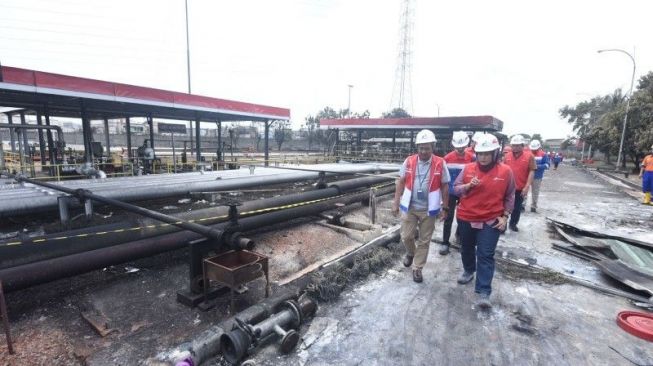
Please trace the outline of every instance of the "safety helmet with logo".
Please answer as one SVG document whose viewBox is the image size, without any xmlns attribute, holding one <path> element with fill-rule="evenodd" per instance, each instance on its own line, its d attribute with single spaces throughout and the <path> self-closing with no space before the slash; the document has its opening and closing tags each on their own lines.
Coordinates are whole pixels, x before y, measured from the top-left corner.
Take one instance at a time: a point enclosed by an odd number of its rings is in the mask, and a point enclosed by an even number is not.
<svg viewBox="0 0 653 366">
<path fill-rule="evenodd" d="M 490 134 L 485 134 L 479 138 L 475 147 L 475 152 L 488 152 L 500 149 L 500 145 L 498 139 L 494 135 Z"/>
<path fill-rule="evenodd" d="M 425 129 L 419 132 L 416 137 L 415 142 L 416 145 L 420 144 L 429 143 L 434 143 L 436 142 L 436 138 L 433 132 L 429 130 Z"/>
<path fill-rule="evenodd" d="M 475 132 L 472 137 L 472 141 L 476 143 L 477 143 L 480 137 L 486 135 L 482 132 Z"/>
<path fill-rule="evenodd" d="M 541 144 L 539 140 L 532 140 L 529 145 L 530 149 L 534 151 L 539 149 L 541 148 Z"/>
<path fill-rule="evenodd" d="M 455 131 L 453 134 L 451 142 L 454 148 L 459 148 L 466 147 L 469 143 L 469 137 L 466 132 L 462 131 Z"/>
<path fill-rule="evenodd" d="M 523 136 L 518 134 L 511 137 L 510 144 L 513 145 L 521 145 L 525 144 L 525 141 Z"/>
</svg>

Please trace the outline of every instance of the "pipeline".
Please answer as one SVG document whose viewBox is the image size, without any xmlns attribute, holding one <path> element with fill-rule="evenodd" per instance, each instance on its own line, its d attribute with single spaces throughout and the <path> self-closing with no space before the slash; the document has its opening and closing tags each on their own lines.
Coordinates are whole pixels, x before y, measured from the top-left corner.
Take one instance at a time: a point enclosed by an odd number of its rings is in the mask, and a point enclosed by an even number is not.
<svg viewBox="0 0 653 366">
<path fill-rule="evenodd" d="M 47 182 L 43 182 L 31 179 L 18 175 L 4 174 L 13 179 L 19 182 L 27 182 L 33 184 L 60 191 L 77 197 L 81 200 L 89 199 L 95 201 L 103 203 L 120 208 L 127 211 L 148 217 L 188 230 L 198 233 L 208 238 L 216 239 L 220 240 L 223 233 L 199 224 L 184 221 L 174 217 L 141 207 L 116 200 L 97 195 L 89 191 L 81 189 L 74 190 L 63 186 L 52 184 Z"/>
<path fill-rule="evenodd" d="M 290 299 L 297 298 L 298 294 L 308 285 L 314 272 L 309 275 L 305 275 L 288 283 L 284 283 L 275 296 L 264 300 L 248 308 L 226 320 L 209 328 L 191 340 L 173 349 L 159 353 L 147 364 L 158 365 L 174 365 L 180 361 L 191 362 L 195 365 L 200 365 L 224 350 L 221 349 L 221 337 L 236 326 L 236 318 L 248 323 L 258 323 L 269 317 L 274 313 L 279 311 L 279 305 Z M 339 264 L 350 267 L 353 263 L 356 257 L 363 256 L 378 248 L 399 240 L 399 225 L 386 231 L 383 235 L 372 240 L 352 252 L 322 265 L 318 271 L 330 271 L 334 265 Z M 298 289 L 293 292 L 289 289 Z"/>
<path fill-rule="evenodd" d="M 5 286 L 5 291 L 9 292 L 67 277 L 145 257 L 185 247 L 189 241 L 201 239 L 202 235 L 190 232 L 183 231 L 154 238 L 150 238 L 108 247 L 7 268 L 0 270 L 0 276 Z M 244 218 L 238 221 L 239 231 L 245 232 L 287 221 L 293 219 L 312 216 L 324 211 L 336 209 L 342 204 L 349 204 L 358 202 L 368 197 L 370 193 L 366 192 L 357 193 L 327 200 L 322 202 Z M 394 187 L 390 186 L 377 191 L 378 196 L 394 193 Z M 223 231 L 230 223 L 222 223 L 209 227 L 214 230 Z"/>
<path fill-rule="evenodd" d="M 0 269 L 82 252 L 178 232 L 180 229 L 175 226 L 167 224 L 160 224 L 157 220 L 141 219 L 135 222 L 129 221 L 109 224 L 80 229 L 66 232 L 32 237 L 19 241 L 13 239 L 0 242 Z M 259 200 L 245 202 L 239 209 L 241 218 L 280 209 L 286 206 L 328 199 L 358 188 L 381 183 L 391 178 L 385 176 L 352 179 L 330 183 L 328 188 Z M 200 223 L 204 225 L 213 225 L 228 220 L 228 207 L 217 207 L 170 215 L 177 220 Z"/>
<path fill-rule="evenodd" d="M 223 171 L 219 173 L 190 173 L 149 176 L 116 178 L 100 181 L 77 180 L 59 183 L 59 185 L 71 188 L 84 188 L 106 197 L 120 200 L 125 202 L 149 200 L 184 195 L 194 191 L 239 190 L 255 186 L 281 184 L 319 178 L 319 172 L 300 172 L 278 173 L 276 169 L 264 168 L 262 175 L 244 176 L 238 176 L 239 171 Z M 57 197 L 61 195 L 51 191 L 44 194 L 43 190 L 36 191 L 30 187 L 11 187 L 0 191 L 0 218 L 5 217 L 44 212 L 57 209 L 58 205 Z M 340 170 L 342 175 L 368 171 L 397 172 L 398 166 L 382 165 L 366 165 L 340 164 L 336 167 L 331 164 L 323 164 L 325 169 L 330 167 L 330 171 Z"/>
<path fill-rule="evenodd" d="M 241 360 L 245 355 L 267 339 L 275 334 L 281 337 L 280 344 L 280 348 L 281 352 L 286 354 L 293 350 L 298 342 L 300 337 L 298 332 L 301 325 L 306 318 L 314 315 L 316 311 L 317 305 L 313 300 L 305 296 L 296 301 L 288 300 L 281 304 L 283 310 L 256 324 L 250 324 L 237 318 L 237 327 L 229 332 L 222 335 L 220 339 L 220 348 L 225 359 L 230 363 L 235 364 Z"/>
<path fill-rule="evenodd" d="M 23 129 L 27 130 L 31 129 L 40 130 L 56 130 L 57 134 L 57 140 L 63 143 L 64 141 L 64 136 L 62 128 L 58 126 L 54 125 L 46 126 L 48 125 L 30 125 L 26 124 L 24 125 L 18 124 L 0 123 L 0 128 L 17 129 Z"/>
</svg>

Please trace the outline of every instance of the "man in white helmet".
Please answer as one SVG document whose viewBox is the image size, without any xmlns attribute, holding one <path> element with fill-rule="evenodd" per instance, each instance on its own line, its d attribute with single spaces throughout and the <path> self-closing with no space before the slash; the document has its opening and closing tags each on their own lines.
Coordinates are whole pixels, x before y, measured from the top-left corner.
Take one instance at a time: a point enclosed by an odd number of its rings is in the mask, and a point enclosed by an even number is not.
<svg viewBox="0 0 653 366">
<path fill-rule="evenodd" d="M 392 212 L 397 215 L 399 210 L 403 211 L 402 217 L 401 238 L 406 248 L 407 253 L 403 261 L 404 267 L 412 267 L 413 280 L 419 283 L 423 281 L 422 270 L 426 262 L 430 243 L 437 217 L 443 220 L 446 216 L 449 198 L 448 185 L 450 178 L 446 163 L 443 159 L 433 154 L 436 139 L 434 133 L 428 130 L 421 130 L 416 137 L 417 153 L 406 158 L 400 170 L 400 176 L 397 180 Z M 415 237 L 416 233 L 420 234 L 416 241 Z"/>
<path fill-rule="evenodd" d="M 459 199 L 457 195 L 453 194 L 453 182 L 462 170 L 465 165 L 475 161 L 475 156 L 471 151 L 467 151 L 466 148 L 469 144 L 470 140 L 468 134 L 463 131 L 457 131 L 453 133 L 451 143 L 454 150 L 445 155 L 444 159 L 447 165 L 450 174 L 449 193 L 449 211 L 443 227 L 443 238 L 439 250 L 439 255 L 445 255 L 449 253 L 451 229 L 455 212 Z M 457 228 L 455 237 L 459 238 L 459 232 Z"/>
<path fill-rule="evenodd" d="M 511 169 L 500 161 L 500 145 L 496 137 L 491 134 L 487 134 L 480 138 L 475 147 L 477 161 L 466 165 L 456 179 L 454 183 L 454 193 L 460 197 L 457 213 L 457 218 L 461 236 L 461 257 L 464 271 L 456 281 L 460 284 L 465 284 L 471 282 L 476 272 L 475 291 L 477 295 L 476 305 L 481 308 L 491 308 L 490 296 L 492 291 L 491 285 L 495 268 L 494 253 L 501 233 L 505 230 L 509 214 L 518 208 L 515 204 L 515 183 Z"/>
<path fill-rule="evenodd" d="M 528 192 L 533 181 L 534 173 L 536 169 L 535 160 L 533 156 L 530 152 L 524 150 L 525 141 L 522 135 L 515 135 L 510 139 L 511 151 L 505 155 L 504 163 L 510 167 L 513 173 L 516 186 L 514 208 L 510 217 L 509 227 L 511 231 L 515 232 L 519 231 L 517 226 L 519 222 L 521 213 L 521 206 L 524 199 L 528 196 Z"/>
<path fill-rule="evenodd" d="M 534 213 L 537 212 L 537 206 L 541 184 L 544 174 L 545 170 L 549 169 L 549 162 L 548 155 L 542 150 L 540 140 L 532 140 L 529 145 L 530 150 L 534 157 L 537 169 L 535 170 L 533 179 L 532 183 L 531 196 L 531 204 L 530 211 Z"/>
</svg>

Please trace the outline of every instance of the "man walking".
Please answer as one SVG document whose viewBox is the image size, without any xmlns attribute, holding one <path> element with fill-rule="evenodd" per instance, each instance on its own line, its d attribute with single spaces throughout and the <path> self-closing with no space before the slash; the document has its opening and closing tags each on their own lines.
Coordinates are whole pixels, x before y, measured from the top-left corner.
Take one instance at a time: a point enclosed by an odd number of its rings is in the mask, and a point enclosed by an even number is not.
<svg viewBox="0 0 653 366">
<path fill-rule="evenodd" d="M 517 226 L 519 222 L 521 213 L 520 208 L 524 199 L 528 196 L 528 192 L 532 183 L 536 167 L 534 157 L 530 152 L 524 151 L 524 146 L 525 142 L 522 135 L 516 135 L 511 138 L 510 144 L 511 146 L 511 152 L 507 153 L 505 157 L 505 164 L 512 170 L 516 186 L 514 204 L 514 209 L 510 217 L 509 227 L 511 231 L 515 232 L 519 231 Z"/>
<path fill-rule="evenodd" d="M 422 270 L 426 262 L 430 243 L 437 217 L 444 219 L 448 206 L 449 196 L 448 191 L 450 178 L 446 163 L 443 159 L 433 154 L 436 137 L 430 130 L 421 130 L 416 137 L 416 142 L 418 153 L 410 156 L 404 161 L 396 185 L 396 190 L 392 208 L 394 214 L 398 214 L 400 207 L 402 212 L 401 233 L 401 238 L 407 250 L 403 263 L 406 268 L 412 266 L 413 280 L 418 283 L 423 281 Z M 414 239 L 418 233 L 418 240 Z"/>
<path fill-rule="evenodd" d="M 451 229 L 455 212 L 459 199 L 457 195 L 453 194 L 453 183 L 466 164 L 475 161 L 473 153 L 465 149 L 469 143 L 469 137 L 465 131 L 457 131 L 453 133 L 451 143 L 454 150 L 445 155 L 444 159 L 450 174 L 448 212 L 443 228 L 443 238 L 439 250 L 439 255 L 446 255 L 449 253 Z M 455 237 L 459 239 L 459 231 L 457 228 Z"/>
<path fill-rule="evenodd" d="M 641 166 L 639 177 L 643 179 L 642 184 L 642 188 L 645 196 L 644 199 L 643 204 L 651 205 L 651 193 L 653 190 L 653 144 L 651 147 L 651 154 L 647 155 L 642 161 Z"/>
<path fill-rule="evenodd" d="M 518 207 L 514 206 L 515 188 L 513 173 L 509 167 L 499 161 L 500 157 L 500 146 L 496 137 L 490 134 L 486 134 L 477 142 L 476 149 L 477 162 L 466 165 L 458 176 L 454 184 L 454 193 L 460 197 L 457 218 L 461 236 L 461 255 L 464 271 L 456 281 L 460 284 L 470 283 L 476 273 L 475 291 L 477 295 L 476 305 L 481 308 L 491 308 L 490 296 L 492 291 L 491 285 L 495 267 L 494 254 L 501 232 L 505 230 L 508 217 L 514 209 L 519 212 Z"/>
<path fill-rule="evenodd" d="M 541 148 L 541 144 L 539 140 L 532 140 L 530 143 L 530 150 L 534 157 L 537 169 L 534 174 L 532 185 L 531 196 L 531 204 L 530 211 L 534 213 L 537 212 L 537 204 L 541 185 L 545 169 L 549 169 L 549 160 L 547 155 Z"/>
</svg>

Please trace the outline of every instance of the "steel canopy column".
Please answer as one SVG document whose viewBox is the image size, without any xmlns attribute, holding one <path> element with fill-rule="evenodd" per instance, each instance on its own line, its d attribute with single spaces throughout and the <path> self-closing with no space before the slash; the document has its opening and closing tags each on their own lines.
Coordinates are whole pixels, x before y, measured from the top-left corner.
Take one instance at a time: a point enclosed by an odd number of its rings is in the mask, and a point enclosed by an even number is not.
<svg viewBox="0 0 653 366">
<path fill-rule="evenodd" d="M 46 159 L 45 146 L 45 141 L 42 130 L 38 130 L 39 149 L 41 161 L 41 168 L 43 168 L 44 163 Z M 37 125 L 42 126 L 43 124 L 41 113 L 38 111 L 36 111 Z"/>
<path fill-rule="evenodd" d="M 104 121 L 104 127 L 105 137 L 106 149 L 107 157 L 110 157 L 110 142 L 109 131 L 108 120 L 105 116 Z"/>
<path fill-rule="evenodd" d="M 131 130 L 130 117 L 126 117 L 126 125 L 125 123 L 126 131 L 126 139 L 128 154 L 128 161 L 132 163 L 132 147 L 131 134 Z"/>
<path fill-rule="evenodd" d="M 24 152 L 26 155 L 30 155 L 31 153 L 28 142 L 27 133 L 26 129 L 25 131 L 22 131 L 23 145 Z M 26 112 L 22 111 L 20 113 L 21 125 L 26 125 L 25 113 Z"/>
<path fill-rule="evenodd" d="M 264 131 L 264 164 L 265 166 L 269 166 L 269 133 L 271 121 L 264 121 L 265 126 Z"/>
<path fill-rule="evenodd" d="M 217 131 L 218 137 L 218 142 L 217 155 L 217 159 L 218 161 L 222 161 L 222 145 L 221 122 L 219 119 L 217 122 L 218 133 Z"/>
<path fill-rule="evenodd" d="M 92 163 L 92 156 L 91 135 L 92 133 L 90 124 L 83 101 L 82 100 L 81 107 L 82 131 L 83 135 L 85 156 L 85 163 Z"/>
<path fill-rule="evenodd" d="M 362 130 L 358 128 L 357 133 L 356 147 L 357 151 L 356 154 L 360 156 L 360 154 L 362 150 Z"/>
<path fill-rule="evenodd" d="M 196 146 L 196 159 L 198 163 L 201 161 L 201 153 L 200 148 L 201 150 L 200 133 L 200 121 L 199 117 L 197 117 L 195 125 L 195 129 L 196 141 L 195 140 Z"/>
<path fill-rule="evenodd" d="M 49 153 L 50 165 L 55 165 L 57 159 L 56 159 L 54 143 L 53 135 L 51 130 L 47 130 L 46 134 L 47 138 L 48 149 Z M 46 126 L 50 126 L 50 119 L 48 107 L 46 106 L 44 109 L 45 122 Z M 64 136 L 60 136 L 61 139 Z"/>
<path fill-rule="evenodd" d="M 16 134 L 14 130 L 15 129 L 10 129 L 10 135 L 11 149 L 12 153 L 15 153 L 16 151 Z M 13 114 L 9 113 L 7 113 L 8 121 L 9 124 L 13 124 Z"/>
<path fill-rule="evenodd" d="M 153 120 L 150 114 L 147 117 L 147 122 L 149 126 L 150 146 L 154 151 L 154 156 L 156 156 L 156 154 L 154 146 L 154 135 Z"/>
</svg>

